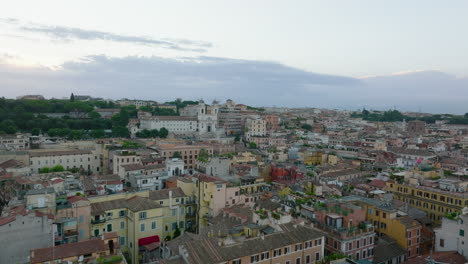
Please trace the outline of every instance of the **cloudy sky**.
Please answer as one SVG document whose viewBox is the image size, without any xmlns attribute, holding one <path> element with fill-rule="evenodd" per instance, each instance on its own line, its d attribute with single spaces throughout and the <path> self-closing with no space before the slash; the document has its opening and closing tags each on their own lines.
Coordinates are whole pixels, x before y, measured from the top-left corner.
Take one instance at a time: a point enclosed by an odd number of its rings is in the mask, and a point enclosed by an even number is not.
<svg viewBox="0 0 468 264">
<path fill-rule="evenodd" d="M 187 99 L 224 100 L 228 98 L 256 106 L 301 106 L 352 109 L 362 108 L 379 109 L 395 108 L 412 111 L 460 113 L 468 112 L 468 35 L 464 32 L 468 23 L 468 1 L 397 0 L 387 1 L 364 0 L 282 1 L 269 0 L 155 1 L 15 1 L 4 3 L 0 9 L 0 96 L 13 97 L 23 94 L 42 94 L 48 97 L 67 97 L 71 92 L 115 99 L 123 97 L 164 101 L 180 97 Z"/>
</svg>

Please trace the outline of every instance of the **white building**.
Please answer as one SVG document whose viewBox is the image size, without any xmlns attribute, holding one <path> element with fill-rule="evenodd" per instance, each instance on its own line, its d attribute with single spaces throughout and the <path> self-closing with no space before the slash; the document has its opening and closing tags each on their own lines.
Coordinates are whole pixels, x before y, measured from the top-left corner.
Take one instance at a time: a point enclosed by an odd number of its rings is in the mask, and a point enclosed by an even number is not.
<svg viewBox="0 0 468 264">
<path fill-rule="evenodd" d="M 184 117 L 195 117 L 197 120 L 197 130 L 199 134 L 209 133 L 217 131 L 218 119 L 219 105 L 207 105 L 201 101 L 198 105 L 189 105 L 180 110 L 180 115 Z"/>
<path fill-rule="evenodd" d="M 29 135 L 21 134 L 18 134 L 14 135 L 0 135 L 0 149 L 11 150 L 20 150 L 29 149 L 30 147 L 30 142 Z"/>
<path fill-rule="evenodd" d="M 441 251 L 456 251 L 460 254 L 467 258 L 468 258 L 468 232 L 466 235 L 465 233 L 468 229 L 468 208 L 465 207 L 463 210 L 463 214 L 458 217 L 459 218 L 454 220 L 447 218 L 443 218 L 441 227 L 435 230 L 435 248 L 436 252 Z"/>
<path fill-rule="evenodd" d="M 258 136 L 262 137 L 267 135 L 267 121 L 260 118 L 251 118 L 247 119 L 245 124 L 246 132 L 246 137 L 248 141 L 250 137 L 254 136 Z"/>
<path fill-rule="evenodd" d="M 101 170 L 98 157 L 90 150 L 60 150 L 58 151 L 52 150 L 48 151 L 33 151 L 29 153 L 30 166 L 31 172 L 37 173 L 41 168 L 48 167 L 50 168 L 59 165 L 63 166 L 64 170 L 69 170 L 74 168 L 79 169 L 88 170 L 94 173 L 99 173 Z"/>
<path fill-rule="evenodd" d="M 177 134 L 186 134 L 193 133 L 197 132 L 197 117 L 181 116 L 153 116 L 149 117 L 141 117 L 140 122 L 139 130 L 145 130 L 143 129 L 151 130 L 164 128 L 168 130 L 169 132 Z"/>
<path fill-rule="evenodd" d="M 125 165 L 137 164 L 141 164 L 141 158 L 137 153 L 126 150 L 122 150 L 114 153 L 113 152 L 113 156 L 110 161 L 112 164 L 112 170 L 113 174 L 117 174 L 118 175 L 123 179 L 123 177 L 119 171 L 123 170 L 122 166 Z"/>
</svg>

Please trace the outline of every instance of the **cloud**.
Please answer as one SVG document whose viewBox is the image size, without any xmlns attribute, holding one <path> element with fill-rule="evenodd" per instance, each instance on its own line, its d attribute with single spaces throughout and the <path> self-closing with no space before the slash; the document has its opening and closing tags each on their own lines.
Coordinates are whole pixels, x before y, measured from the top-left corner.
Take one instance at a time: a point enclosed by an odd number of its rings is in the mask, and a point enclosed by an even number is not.
<svg viewBox="0 0 468 264">
<path fill-rule="evenodd" d="M 100 40 L 141 45 L 160 47 L 173 50 L 196 52 L 205 52 L 208 48 L 212 47 L 212 43 L 208 42 L 184 39 L 174 39 L 166 38 L 158 39 L 146 36 L 134 36 L 101 31 L 84 29 L 71 27 L 42 25 L 37 23 L 29 23 L 26 25 L 21 25 L 19 20 L 12 18 L 0 18 L 0 22 L 13 25 L 24 31 L 42 34 L 61 40 L 67 41 L 76 40 Z"/>
<path fill-rule="evenodd" d="M 420 106 L 423 111 L 461 113 L 468 112 L 465 106 L 468 99 L 468 79 L 458 79 L 453 76 L 438 72 L 421 72 L 395 76 L 391 75 L 365 79 L 358 79 L 341 76 L 312 73 L 274 62 L 234 59 L 202 56 L 194 58 L 185 58 L 172 59 L 157 57 L 133 57 L 116 58 L 99 55 L 84 57 L 79 61 L 71 61 L 63 64 L 59 69 L 53 70 L 49 68 L 16 68 L 10 65 L 0 63 L 0 89 L 5 96 L 12 97 L 22 94 L 42 94 L 46 96 L 59 98 L 67 96 L 71 93 L 80 94 L 89 94 L 99 97 L 118 99 L 123 97 L 139 99 L 150 99 L 163 102 L 179 97 L 186 99 L 194 99 L 203 98 L 209 101 L 213 99 L 223 100 L 229 98 L 247 104 L 259 106 L 319 107 L 347 109 L 356 109 L 364 106 L 376 109 L 389 109 L 395 106 L 402 110 L 417 110 Z"/>
</svg>

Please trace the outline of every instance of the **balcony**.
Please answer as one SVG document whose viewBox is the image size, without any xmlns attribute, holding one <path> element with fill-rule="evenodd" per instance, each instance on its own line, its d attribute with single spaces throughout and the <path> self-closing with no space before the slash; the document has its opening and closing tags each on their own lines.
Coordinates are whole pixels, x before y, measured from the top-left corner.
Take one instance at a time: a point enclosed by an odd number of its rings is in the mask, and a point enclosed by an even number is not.
<svg viewBox="0 0 468 264">
<path fill-rule="evenodd" d="M 196 213 L 194 212 L 190 212 L 192 213 L 186 213 L 185 218 L 192 218 L 196 217 Z"/>
<path fill-rule="evenodd" d="M 91 223 L 94 224 L 98 224 L 105 223 L 106 221 L 106 219 L 104 218 L 100 218 L 102 219 L 95 219 L 91 220 Z"/>
</svg>

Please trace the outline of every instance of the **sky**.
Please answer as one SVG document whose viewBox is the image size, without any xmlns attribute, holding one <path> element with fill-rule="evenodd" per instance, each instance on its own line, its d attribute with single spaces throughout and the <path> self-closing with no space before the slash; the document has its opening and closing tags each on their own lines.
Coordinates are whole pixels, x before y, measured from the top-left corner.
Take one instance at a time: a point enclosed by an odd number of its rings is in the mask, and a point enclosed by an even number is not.
<svg viewBox="0 0 468 264">
<path fill-rule="evenodd" d="M 75 93 L 110 98 L 150 99 L 158 101 L 167 101 L 179 97 L 186 99 L 224 100 L 230 98 L 243 103 L 259 106 L 299 106 L 347 109 L 394 109 L 440 113 L 468 113 L 468 34 L 464 33 L 468 22 L 468 1 L 399 0 L 385 1 L 366 0 L 280 1 L 271 0 L 155 1 L 19 1 L 5 2 L 0 9 L 0 96 L 13 97 L 23 94 L 38 94 L 59 98 Z"/>
</svg>

